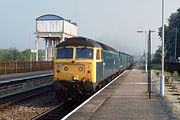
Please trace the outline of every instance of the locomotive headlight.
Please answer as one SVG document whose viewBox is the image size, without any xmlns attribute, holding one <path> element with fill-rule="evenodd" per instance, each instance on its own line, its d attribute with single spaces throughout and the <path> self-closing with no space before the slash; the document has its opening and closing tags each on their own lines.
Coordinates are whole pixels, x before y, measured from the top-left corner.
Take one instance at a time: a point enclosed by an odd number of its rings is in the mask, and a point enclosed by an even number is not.
<svg viewBox="0 0 180 120">
<path fill-rule="evenodd" d="M 71 79 L 75 80 L 79 80 L 79 76 L 77 75 L 73 75 L 73 78 Z"/>
<path fill-rule="evenodd" d="M 83 68 L 81 67 L 78 68 L 79 71 L 83 71 Z"/>
<path fill-rule="evenodd" d="M 64 67 L 64 71 L 68 71 L 68 67 Z"/>
</svg>

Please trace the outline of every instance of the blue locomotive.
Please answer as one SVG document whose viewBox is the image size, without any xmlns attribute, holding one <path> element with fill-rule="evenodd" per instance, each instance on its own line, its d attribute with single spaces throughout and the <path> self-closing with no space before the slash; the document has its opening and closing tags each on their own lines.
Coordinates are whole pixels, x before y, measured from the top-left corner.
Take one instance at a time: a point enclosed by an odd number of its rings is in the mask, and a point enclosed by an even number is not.
<svg viewBox="0 0 180 120">
<path fill-rule="evenodd" d="M 56 46 L 54 56 L 55 54 L 54 65 L 54 88 L 60 97 L 61 96 L 77 93 L 91 93 L 96 91 L 102 87 L 107 81 L 107 78 L 118 74 L 129 67 L 133 64 L 134 60 L 133 56 L 131 56 L 125 53 L 121 52 L 118 51 L 109 46 L 97 41 L 83 37 L 73 37 L 67 39 L 63 42 Z"/>
</svg>

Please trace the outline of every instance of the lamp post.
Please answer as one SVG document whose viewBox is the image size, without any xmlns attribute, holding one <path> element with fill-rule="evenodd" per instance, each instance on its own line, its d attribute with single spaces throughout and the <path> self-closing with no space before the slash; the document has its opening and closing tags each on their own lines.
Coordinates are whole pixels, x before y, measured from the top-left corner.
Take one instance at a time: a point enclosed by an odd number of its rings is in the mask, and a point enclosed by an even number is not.
<svg viewBox="0 0 180 120">
<path fill-rule="evenodd" d="M 156 31 L 149 30 L 148 36 L 149 34 L 148 41 L 148 67 L 147 65 L 148 69 L 148 89 L 149 95 L 149 99 L 151 99 L 151 68 L 152 70 L 151 63 L 151 42 L 152 44 L 151 39 L 151 33 Z"/>
<path fill-rule="evenodd" d="M 148 70 L 148 75 L 147 73 L 148 77 L 147 75 L 148 80 L 148 84 L 147 89 L 148 87 L 147 91 L 149 92 L 149 99 L 151 99 L 151 33 L 156 31 L 148 30 L 150 31 L 137 31 L 139 33 L 145 32 L 145 44 L 146 44 L 146 37 L 147 32 L 148 32 L 148 53 L 147 51 L 145 56 L 146 56 L 145 60 L 146 58 L 146 63 L 147 67 L 146 70 Z M 146 45 L 145 46 L 145 50 L 146 49 Z M 148 61 L 148 65 L 147 63 Z"/>
<path fill-rule="evenodd" d="M 162 0 L 162 67 L 160 79 L 160 96 L 164 96 L 164 0 Z"/>
<path fill-rule="evenodd" d="M 137 31 L 137 33 L 143 33 L 144 32 L 145 34 L 145 72 L 147 72 L 147 41 L 146 43 L 147 39 L 146 41 L 147 37 L 147 33 L 148 31 Z"/>
</svg>

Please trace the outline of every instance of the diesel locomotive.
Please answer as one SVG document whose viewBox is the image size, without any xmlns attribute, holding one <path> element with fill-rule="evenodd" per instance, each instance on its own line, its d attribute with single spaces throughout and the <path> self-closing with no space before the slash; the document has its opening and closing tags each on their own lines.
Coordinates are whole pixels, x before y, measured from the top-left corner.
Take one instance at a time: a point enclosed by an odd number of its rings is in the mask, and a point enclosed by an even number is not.
<svg viewBox="0 0 180 120">
<path fill-rule="evenodd" d="M 83 37 L 73 37 L 67 39 L 63 42 L 56 46 L 54 53 L 55 58 L 54 59 L 54 88 L 57 93 L 60 97 L 68 96 L 77 94 L 78 93 L 86 94 L 95 92 L 96 91 L 101 88 L 101 86 L 107 82 L 107 78 L 116 74 L 118 74 L 133 64 L 134 60 L 133 56 L 131 56 L 125 53 L 121 52 L 120 52 L 109 46 L 97 41 Z"/>
</svg>

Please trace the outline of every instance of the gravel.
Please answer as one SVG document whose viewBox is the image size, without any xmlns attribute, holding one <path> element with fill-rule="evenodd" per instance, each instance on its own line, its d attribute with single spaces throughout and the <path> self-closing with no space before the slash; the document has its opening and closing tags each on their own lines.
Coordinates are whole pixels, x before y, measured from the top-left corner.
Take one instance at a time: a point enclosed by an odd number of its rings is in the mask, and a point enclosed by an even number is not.
<svg viewBox="0 0 180 120">
<path fill-rule="evenodd" d="M 172 95 L 175 94 L 179 93 L 178 92 L 177 89 L 179 89 L 180 91 L 180 88 L 175 89 L 171 86 L 169 84 L 165 84 L 165 96 L 163 97 L 159 96 L 159 92 L 160 94 L 159 90 L 160 86 L 159 88 L 160 85 L 159 80 L 160 82 L 160 77 L 154 73 L 156 72 L 154 71 L 152 71 L 152 79 L 155 81 L 151 83 L 153 84 L 153 90 L 156 94 L 157 93 L 159 99 L 161 104 L 164 108 L 164 109 L 169 116 L 172 120 L 180 120 L 180 99 L 177 98 L 180 98 L 180 96 L 176 95 Z"/>
<path fill-rule="evenodd" d="M 21 102 L 13 104 L 14 105 L 9 106 L 6 108 L 0 110 L 0 120 L 29 120 L 34 117 L 41 113 L 46 111 L 57 104 L 58 102 L 58 101 L 55 96 L 55 94 L 52 90 L 52 92 L 42 94 Z"/>
</svg>

